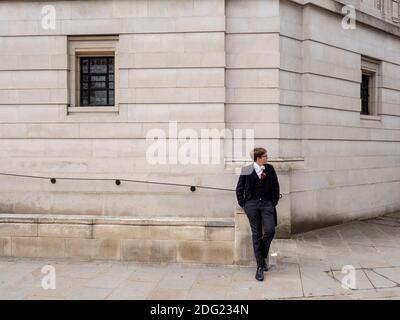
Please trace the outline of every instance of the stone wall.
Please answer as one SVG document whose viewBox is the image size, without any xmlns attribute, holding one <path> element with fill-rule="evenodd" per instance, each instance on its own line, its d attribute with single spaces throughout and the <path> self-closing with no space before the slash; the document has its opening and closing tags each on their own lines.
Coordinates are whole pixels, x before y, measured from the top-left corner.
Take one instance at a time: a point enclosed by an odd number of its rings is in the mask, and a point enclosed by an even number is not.
<svg viewBox="0 0 400 320">
<path fill-rule="evenodd" d="M 0 1 L 0 171 L 21 174 L 66 177 L 135 179 L 234 189 L 238 178 L 236 170 L 244 163 L 242 158 L 232 163 L 148 165 L 145 157 L 149 142 L 145 140 L 147 131 L 156 127 L 165 130 L 168 138 L 169 121 L 177 121 L 179 129 L 190 128 L 197 132 L 203 129 L 254 129 L 256 145 L 267 147 L 271 162 L 277 170 L 283 196 L 278 206 L 278 235 L 283 236 L 317 227 L 380 214 L 399 209 L 400 117 L 400 45 L 398 27 L 374 16 L 362 15 L 355 31 L 341 28 L 340 3 L 335 1 L 243 0 L 148 0 L 139 1 L 112 0 L 106 1 L 61 1 L 45 2 L 55 6 L 57 15 L 56 30 L 46 30 L 41 27 L 43 1 Z M 5 176 L 0 176 L 0 212 L 20 214 L 43 214 L 133 217 L 162 217 L 233 218 L 236 201 L 234 192 L 197 189 L 195 193 L 184 187 L 125 183 L 118 186 L 112 181 L 84 181 L 58 180 L 55 185 L 46 180 Z M 79 36 L 112 35 L 117 37 L 117 45 L 119 105 L 115 108 L 99 110 L 70 110 L 70 39 Z M 361 117 L 359 95 L 361 55 L 380 60 L 381 108 L 377 117 Z M 227 148 L 221 140 L 220 150 L 224 155 Z"/>
<path fill-rule="evenodd" d="M 146 159 L 146 150 L 150 143 L 146 141 L 146 133 L 153 128 L 163 129 L 169 138 L 169 121 L 177 121 L 179 129 L 190 128 L 198 132 L 202 129 L 225 129 L 225 4 L 224 0 L 200 1 L 140 1 L 116 0 L 112 1 L 57 1 L 45 3 L 55 6 L 57 21 L 55 30 L 44 30 L 41 25 L 43 3 L 35 1 L 2 1 L 0 9 L 0 86 L 1 90 L 0 101 L 0 160 L 2 172 L 63 177 L 123 178 L 233 188 L 237 179 L 236 175 L 224 171 L 224 163 L 204 165 L 190 164 L 149 165 Z M 114 183 L 59 181 L 55 186 L 44 181 L 5 177 L 1 177 L 0 208 L 1 212 L 108 215 L 210 216 L 225 217 L 232 216 L 236 199 L 232 192 L 190 192 L 188 188 L 135 184 L 126 184 L 116 187 Z M 78 35 L 118 35 L 117 53 L 119 81 L 119 105 L 117 109 L 106 112 L 87 110 L 72 113 L 67 109 L 71 99 L 68 92 L 70 72 L 68 37 Z"/>
<path fill-rule="evenodd" d="M 304 169 L 292 171 L 290 183 L 291 213 L 291 224 L 293 233 L 354 219 L 365 218 L 397 210 L 399 206 L 400 168 L 400 117 L 400 42 L 398 37 L 358 22 L 355 30 L 346 30 L 341 27 L 342 16 L 313 5 L 301 6 L 288 1 L 281 1 L 281 71 L 281 136 L 291 140 L 295 147 L 289 150 L 304 159 Z M 360 116 L 360 103 L 361 59 L 362 55 L 380 60 L 381 66 L 378 76 L 379 89 L 381 93 L 378 116 Z"/>
</svg>

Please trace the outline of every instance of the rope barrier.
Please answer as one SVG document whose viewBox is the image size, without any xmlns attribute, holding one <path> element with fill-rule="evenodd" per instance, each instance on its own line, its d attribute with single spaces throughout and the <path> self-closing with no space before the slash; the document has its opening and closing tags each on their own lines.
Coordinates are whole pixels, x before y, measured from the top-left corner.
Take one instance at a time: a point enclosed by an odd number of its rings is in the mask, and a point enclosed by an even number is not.
<svg viewBox="0 0 400 320">
<path fill-rule="evenodd" d="M 50 180 L 51 183 L 54 184 L 59 180 L 74 180 L 79 181 L 79 180 L 83 181 L 87 180 L 92 181 L 115 181 L 115 184 L 119 186 L 122 181 L 127 182 L 163 185 L 176 186 L 185 187 L 189 187 L 191 192 L 193 192 L 197 189 L 205 189 L 225 191 L 235 191 L 235 189 L 230 189 L 214 187 L 204 186 L 199 186 L 186 184 L 170 183 L 164 182 L 150 181 L 130 179 L 125 179 L 103 178 L 84 178 L 62 177 L 38 176 L 18 174 L 6 173 L 0 173 L 0 175 L 7 176 L 23 177 Z"/>
</svg>

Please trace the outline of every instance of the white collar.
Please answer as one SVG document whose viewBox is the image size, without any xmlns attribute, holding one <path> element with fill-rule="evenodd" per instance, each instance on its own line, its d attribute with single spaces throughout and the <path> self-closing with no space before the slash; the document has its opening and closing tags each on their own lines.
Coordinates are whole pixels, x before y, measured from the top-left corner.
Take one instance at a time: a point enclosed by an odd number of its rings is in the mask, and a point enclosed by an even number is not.
<svg viewBox="0 0 400 320">
<path fill-rule="evenodd" d="M 263 164 L 262 166 L 258 165 L 255 161 L 253 164 L 253 166 L 257 173 L 258 173 L 264 169 L 265 169 L 265 167 Z"/>
</svg>

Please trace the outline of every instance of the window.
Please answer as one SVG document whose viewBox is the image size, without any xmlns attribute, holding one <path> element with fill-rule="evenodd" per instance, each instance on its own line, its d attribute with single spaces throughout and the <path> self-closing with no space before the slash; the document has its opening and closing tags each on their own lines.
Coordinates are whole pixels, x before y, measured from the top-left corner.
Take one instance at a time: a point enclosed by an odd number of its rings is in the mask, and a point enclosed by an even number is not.
<svg viewBox="0 0 400 320">
<path fill-rule="evenodd" d="M 360 93 L 361 97 L 361 114 L 368 115 L 369 113 L 370 108 L 369 107 L 369 98 L 370 94 L 369 89 L 370 80 L 370 76 L 366 74 L 362 74 L 361 91 Z"/>
<path fill-rule="evenodd" d="M 378 83 L 380 71 L 380 65 L 378 61 L 366 57 L 362 57 L 361 62 L 361 71 L 360 94 L 360 100 L 361 104 L 360 113 L 362 115 L 374 116 L 378 115 L 380 108 L 380 99 L 379 101 L 380 94 L 379 83 Z"/>
<path fill-rule="evenodd" d="M 76 112 L 109 112 L 118 111 L 118 36 L 68 36 L 69 58 L 69 104 L 67 113 Z"/>
<path fill-rule="evenodd" d="M 393 0 L 392 3 L 392 18 L 393 22 L 399 23 L 399 6 L 400 8 L 399 3 L 400 1 L 398 0 Z"/>
<path fill-rule="evenodd" d="M 80 106 L 114 106 L 114 57 L 80 57 Z"/>
<path fill-rule="evenodd" d="M 383 11 L 383 4 L 384 0 L 375 0 L 375 8 L 381 11 Z"/>
</svg>

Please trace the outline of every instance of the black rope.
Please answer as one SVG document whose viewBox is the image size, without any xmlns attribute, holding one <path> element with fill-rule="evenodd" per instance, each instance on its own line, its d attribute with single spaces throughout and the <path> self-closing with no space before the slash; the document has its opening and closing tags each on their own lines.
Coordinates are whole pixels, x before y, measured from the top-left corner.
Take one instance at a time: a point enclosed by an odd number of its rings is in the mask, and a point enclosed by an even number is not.
<svg viewBox="0 0 400 320">
<path fill-rule="evenodd" d="M 164 185 L 174 186 L 189 187 L 191 192 L 195 192 L 197 188 L 202 189 L 215 190 L 226 191 L 230 191 L 235 192 L 235 189 L 230 189 L 214 187 L 204 186 L 199 186 L 184 184 L 171 183 L 151 181 L 140 180 L 130 179 L 125 179 L 103 178 L 81 178 L 63 177 L 59 178 L 42 176 L 37 176 L 17 174 L 7 173 L 0 173 L 0 175 L 7 176 L 25 177 L 29 178 L 33 178 L 50 180 L 51 183 L 54 184 L 56 183 L 57 179 L 62 180 L 73 180 L 80 181 L 78 180 L 87 181 L 115 181 L 116 185 L 120 185 L 121 181 L 137 183 Z M 280 194 L 280 198 L 282 198 L 282 194 Z"/>
<path fill-rule="evenodd" d="M 53 185 L 58 180 L 73 180 L 80 181 L 78 180 L 101 181 L 115 181 L 116 185 L 121 185 L 121 181 L 139 183 L 165 185 L 173 186 L 188 187 L 190 188 L 190 191 L 194 192 L 197 188 L 202 189 L 218 190 L 225 191 L 235 191 L 234 189 L 230 189 L 214 187 L 204 186 L 199 186 L 184 184 L 172 183 L 152 181 L 139 180 L 129 179 L 125 179 L 103 178 L 82 178 L 62 177 L 58 178 L 54 177 L 38 176 L 27 175 L 7 173 L 0 173 L 0 175 L 7 176 L 25 177 L 30 178 L 43 179 L 50 180 Z"/>
</svg>

